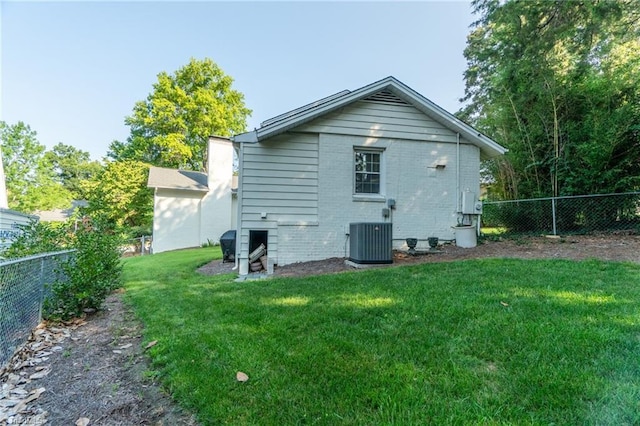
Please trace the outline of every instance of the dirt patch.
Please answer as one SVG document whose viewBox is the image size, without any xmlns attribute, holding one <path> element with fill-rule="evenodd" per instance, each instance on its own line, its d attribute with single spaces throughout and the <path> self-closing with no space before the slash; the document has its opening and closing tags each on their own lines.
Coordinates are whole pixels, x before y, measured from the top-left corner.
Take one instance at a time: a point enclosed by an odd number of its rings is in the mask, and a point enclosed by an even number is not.
<svg viewBox="0 0 640 426">
<path fill-rule="evenodd" d="M 178 408 L 147 372 L 148 366 L 141 339 L 142 327 L 122 303 L 121 294 L 115 293 L 108 298 L 102 311 L 64 326 L 56 325 L 36 330 L 34 338 L 25 349 L 12 360 L 9 368 L 0 375 L 0 424 L 63 425 L 87 424 L 92 425 L 196 425 L 194 418 Z M 381 268 L 389 266 L 493 257 L 502 258 L 548 258 L 581 260 L 590 258 L 640 263 L 640 236 L 628 234 L 600 236 L 578 236 L 555 239 L 543 237 L 485 242 L 474 248 L 466 249 L 446 244 L 439 247 L 437 252 L 413 256 L 400 252 L 395 253 L 393 265 L 377 265 Z M 339 257 L 327 260 L 294 264 L 275 268 L 275 276 L 303 276 L 354 270 Z M 199 269 L 200 273 L 211 274 L 232 273 L 233 264 L 215 261 Z M 11 399 L 17 404 L 28 399 L 32 399 L 10 420 L 1 416 L 10 412 Z"/>
<path fill-rule="evenodd" d="M 13 387 L 10 398 L 0 399 L 0 410 L 4 401 L 19 399 L 20 395 L 29 396 L 36 390 L 44 390 L 24 409 L 3 421 L 0 411 L 0 424 L 59 425 L 196 425 L 195 420 L 190 415 L 179 410 L 168 395 L 162 392 L 158 384 L 145 372 L 148 366 L 141 338 L 142 328 L 122 302 L 120 293 L 115 293 L 106 300 L 103 310 L 71 324 L 42 326 L 34 332 L 33 340 L 9 363 L 10 367 L 0 378 L 4 390 Z"/>
</svg>

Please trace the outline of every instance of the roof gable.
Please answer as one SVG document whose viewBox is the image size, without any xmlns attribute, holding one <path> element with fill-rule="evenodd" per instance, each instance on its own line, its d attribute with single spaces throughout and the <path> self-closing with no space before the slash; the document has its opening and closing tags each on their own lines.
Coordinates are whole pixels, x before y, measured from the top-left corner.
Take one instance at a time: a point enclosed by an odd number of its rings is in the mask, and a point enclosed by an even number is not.
<svg viewBox="0 0 640 426">
<path fill-rule="evenodd" d="M 259 142 L 282 133 L 355 102 L 363 100 L 386 103 L 411 105 L 453 131 L 460 134 L 463 138 L 479 147 L 484 158 L 490 158 L 504 154 L 507 150 L 491 139 L 445 110 L 393 77 L 388 77 L 353 91 L 346 90 L 267 120 L 256 130 L 238 135 L 233 138 L 234 142 L 245 143 L 252 143 Z"/>
</svg>

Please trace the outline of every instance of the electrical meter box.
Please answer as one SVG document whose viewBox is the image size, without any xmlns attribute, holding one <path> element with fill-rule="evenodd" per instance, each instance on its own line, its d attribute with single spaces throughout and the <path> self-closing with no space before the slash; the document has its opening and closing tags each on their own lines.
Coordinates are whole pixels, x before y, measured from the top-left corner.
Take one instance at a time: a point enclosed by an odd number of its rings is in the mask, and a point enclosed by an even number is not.
<svg viewBox="0 0 640 426">
<path fill-rule="evenodd" d="M 461 213 L 464 214 L 477 215 L 482 213 L 482 203 L 477 200 L 476 194 L 470 191 L 462 191 Z"/>
</svg>

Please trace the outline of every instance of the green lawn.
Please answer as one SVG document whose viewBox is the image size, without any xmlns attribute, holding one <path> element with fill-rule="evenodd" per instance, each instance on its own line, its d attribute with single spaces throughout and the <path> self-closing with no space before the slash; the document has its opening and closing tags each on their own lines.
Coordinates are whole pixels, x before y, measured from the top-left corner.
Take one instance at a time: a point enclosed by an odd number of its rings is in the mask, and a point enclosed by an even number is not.
<svg viewBox="0 0 640 426">
<path fill-rule="evenodd" d="M 194 269 L 220 254 L 216 247 L 127 259 L 125 267 L 126 296 L 145 325 L 145 341 L 159 341 L 150 351 L 154 371 L 179 403 L 195 412 L 202 424 L 367 424 L 421 425 L 426 424 L 640 424 L 640 266 L 620 263 L 523 260 L 483 260 L 409 266 L 303 278 L 286 278 L 236 283 L 233 275 L 201 276 Z M 244 383 L 235 380 L 237 371 L 245 372 L 250 380 Z"/>
</svg>

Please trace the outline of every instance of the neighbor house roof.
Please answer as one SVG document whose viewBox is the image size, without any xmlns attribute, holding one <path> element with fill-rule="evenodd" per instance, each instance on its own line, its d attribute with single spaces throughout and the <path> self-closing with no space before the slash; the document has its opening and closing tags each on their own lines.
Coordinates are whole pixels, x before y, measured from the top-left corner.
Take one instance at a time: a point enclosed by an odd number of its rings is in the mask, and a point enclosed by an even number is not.
<svg viewBox="0 0 640 426">
<path fill-rule="evenodd" d="M 157 167 L 151 167 L 149 171 L 148 186 L 152 188 L 173 189 L 177 189 L 202 192 L 208 192 L 208 179 L 206 173 Z"/>
<path fill-rule="evenodd" d="M 507 150 L 492 139 L 483 134 L 398 80 L 393 77 L 389 77 L 352 91 L 346 90 L 283 114 L 263 122 L 260 128 L 253 131 L 237 135 L 231 140 L 241 143 L 255 143 L 277 135 L 341 108 L 351 103 L 359 101 L 383 91 L 390 92 L 445 126 L 460 134 L 463 138 L 479 147 L 485 158 L 492 158 L 504 154 Z"/>
<path fill-rule="evenodd" d="M 44 211 L 36 211 L 35 215 L 39 217 L 40 221 L 45 222 L 61 222 L 65 221 L 71 217 L 75 212 L 79 208 L 86 207 L 88 206 L 88 202 L 84 200 L 73 200 L 70 208 L 66 209 L 56 209 Z"/>
</svg>

